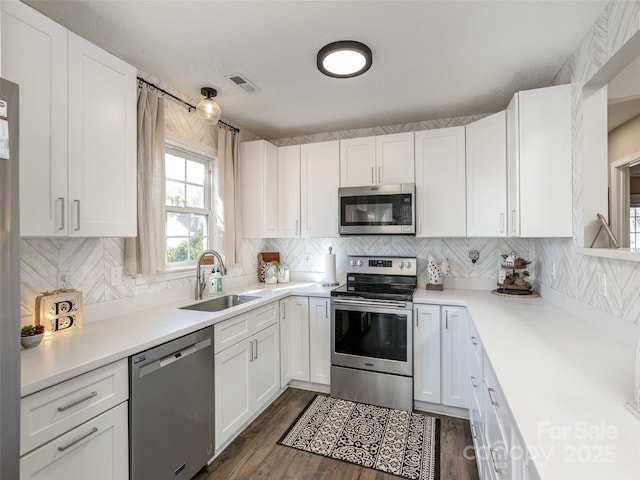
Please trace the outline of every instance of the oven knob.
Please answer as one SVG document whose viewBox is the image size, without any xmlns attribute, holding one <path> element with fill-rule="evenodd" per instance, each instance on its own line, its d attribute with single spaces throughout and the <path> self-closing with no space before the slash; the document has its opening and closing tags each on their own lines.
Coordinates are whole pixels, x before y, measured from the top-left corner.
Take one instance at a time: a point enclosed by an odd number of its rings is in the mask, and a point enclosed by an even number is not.
<svg viewBox="0 0 640 480">
<path fill-rule="evenodd" d="M 357 260 L 356 264 L 359 268 L 360 267 L 363 265 L 363 262 L 360 260 Z"/>
<path fill-rule="evenodd" d="M 350 263 L 349 263 L 351 267 L 354 267 L 356 265 L 356 261 L 352 259 L 351 261 L 350 259 Z"/>
<path fill-rule="evenodd" d="M 405 266 L 403 261 L 400 261 L 399 267 L 401 271 L 404 267 Z"/>
<path fill-rule="evenodd" d="M 410 269 L 411 267 L 411 262 L 409 261 L 407 261 L 406 266 L 407 269 Z"/>
</svg>

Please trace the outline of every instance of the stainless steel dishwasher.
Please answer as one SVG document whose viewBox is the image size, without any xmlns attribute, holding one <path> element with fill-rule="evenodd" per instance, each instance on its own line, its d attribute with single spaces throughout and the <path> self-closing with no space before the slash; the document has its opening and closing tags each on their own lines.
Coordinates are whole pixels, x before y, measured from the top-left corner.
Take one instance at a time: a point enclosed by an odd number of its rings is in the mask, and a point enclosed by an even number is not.
<svg viewBox="0 0 640 480">
<path fill-rule="evenodd" d="M 130 480 L 191 479 L 212 458 L 214 451 L 214 377 L 213 326 L 204 329 L 129 357 L 130 377 L 130 397 L 129 401 L 130 425 Z"/>
</svg>

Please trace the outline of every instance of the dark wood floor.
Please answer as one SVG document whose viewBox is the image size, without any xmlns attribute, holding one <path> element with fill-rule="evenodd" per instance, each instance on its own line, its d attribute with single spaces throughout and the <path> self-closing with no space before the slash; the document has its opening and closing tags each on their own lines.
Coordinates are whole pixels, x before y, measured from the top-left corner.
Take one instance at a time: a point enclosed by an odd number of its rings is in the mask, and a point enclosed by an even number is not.
<svg viewBox="0 0 640 480">
<path fill-rule="evenodd" d="M 313 397 L 313 392 L 290 388 L 280 397 L 241 434 L 208 468 L 208 472 L 202 471 L 192 480 L 247 480 L 272 479 L 301 480 L 320 479 L 333 480 L 337 479 L 366 480 L 396 480 L 400 477 L 357 466 L 346 462 L 327 458 L 280 445 L 276 443 Z M 463 455 L 464 448 L 472 444 L 468 421 L 437 415 L 433 415 L 441 419 L 441 480 L 478 480 L 478 474 L 474 460 L 466 460 Z"/>
</svg>

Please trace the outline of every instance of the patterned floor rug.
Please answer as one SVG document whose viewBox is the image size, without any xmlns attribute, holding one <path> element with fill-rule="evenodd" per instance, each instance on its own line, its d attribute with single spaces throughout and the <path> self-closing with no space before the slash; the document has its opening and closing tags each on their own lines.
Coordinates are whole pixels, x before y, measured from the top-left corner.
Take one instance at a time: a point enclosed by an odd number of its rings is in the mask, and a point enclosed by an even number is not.
<svg viewBox="0 0 640 480">
<path fill-rule="evenodd" d="M 409 479 L 424 480 L 439 480 L 439 420 L 429 416 L 317 395 L 300 415 L 280 440 L 280 444 L 309 452 L 375 469 Z"/>
</svg>

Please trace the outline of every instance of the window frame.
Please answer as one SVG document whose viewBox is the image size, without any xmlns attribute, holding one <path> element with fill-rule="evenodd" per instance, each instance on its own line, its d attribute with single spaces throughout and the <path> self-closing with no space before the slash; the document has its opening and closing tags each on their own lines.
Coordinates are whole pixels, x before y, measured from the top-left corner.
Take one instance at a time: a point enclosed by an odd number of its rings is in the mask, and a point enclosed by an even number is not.
<svg viewBox="0 0 640 480">
<path fill-rule="evenodd" d="M 213 155 L 177 142 L 165 140 L 165 162 L 167 153 L 173 155 L 203 164 L 205 168 L 206 175 L 204 196 L 205 204 L 204 208 L 168 205 L 165 194 L 165 211 L 164 222 L 167 223 L 169 213 L 196 215 L 203 215 L 207 217 L 207 227 L 206 237 L 208 241 L 207 249 L 215 248 L 216 240 L 215 234 L 217 221 L 216 216 L 216 195 L 214 191 L 216 170 L 215 168 L 217 159 Z M 192 270 L 196 265 L 197 259 L 171 263 L 167 262 L 167 242 L 171 238 L 166 231 L 164 256 L 165 262 L 165 272 L 169 273 L 184 270 Z M 169 179 L 165 171 L 163 180 L 165 184 Z M 185 173 L 184 185 L 189 185 L 187 178 Z"/>
</svg>

